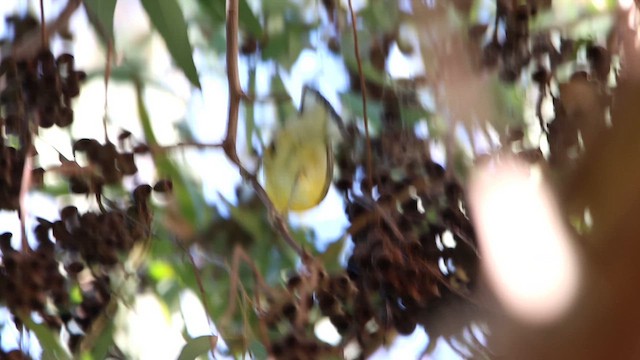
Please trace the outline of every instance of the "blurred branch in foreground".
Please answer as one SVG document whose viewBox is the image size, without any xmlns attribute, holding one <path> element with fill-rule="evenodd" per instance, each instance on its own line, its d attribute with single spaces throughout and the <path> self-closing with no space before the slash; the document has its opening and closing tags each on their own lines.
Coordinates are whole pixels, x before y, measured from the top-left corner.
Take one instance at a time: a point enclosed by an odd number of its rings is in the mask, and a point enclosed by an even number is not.
<svg viewBox="0 0 640 360">
<path fill-rule="evenodd" d="M 640 124 L 637 120 L 640 108 L 637 96 L 640 92 L 640 77 L 638 65 L 637 28 L 629 25 L 637 10 L 632 6 L 626 10 L 619 10 L 614 36 L 618 36 L 621 46 L 621 62 L 622 66 L 613 95 L 611 114 L 612 127 L 599 132 L 594 146 L 588 148 L 573 171 L 558 186 L 561 203 L 569 214 L 587 209 L 592 215 L 593 225 L 581 249 L 583 271 L 581 288 L 575 306 L 547 325 L 528 325 L 509 317 L 494 320 L 494 334 L 491 338 L 492 346 L 499 357 L 525 359 L 634 359 L 640 356 L 638 341 L 640 337 L 640 308 L 637 302 L 640 292 L 636 286 L 640 281 L 640 263 L 636 257 L 640 252 L 640 244 L 637 240 L 640 228 L 637 216 L 640 212 L 640 169 L 636 163 L 640 155 L 640 143 L 637 138 L 640 133 Z"/>
</svg>

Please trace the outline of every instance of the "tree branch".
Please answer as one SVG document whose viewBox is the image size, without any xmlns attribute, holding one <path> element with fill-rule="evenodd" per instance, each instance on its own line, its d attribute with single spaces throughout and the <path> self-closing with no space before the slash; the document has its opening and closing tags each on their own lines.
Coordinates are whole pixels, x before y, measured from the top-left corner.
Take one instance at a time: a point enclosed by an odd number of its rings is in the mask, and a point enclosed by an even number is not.
<svg viewBox="0 0 640 360">
<path fill-rule="evenodd" d="M 238 0 L 229 0 L 227 10 L 226 34 L 227 40 L 227 51 L 226 58 L 228 79 L 229 99 L 229 104 L 227 128 L 227 133 L 223 141 L 222 146 L 227 156 L 239 169 L 241 176 L 246 180 L 250 182 L 258 197 L 266 207 L 275 228 L 281 235 L 285 241 L 301 258 L 303 262 L 308 265 L 312 257 L 301 245 L 297 243 L 291 234 L 282 215 L 278 212 L 264 189 L 258 181 L 256 176 L 248 171 L 242 164 L 238 156 L 236 144 L 240 103 L 242 99 L 246 98 L 239 81 L 238 61 L 238 29 L 239 25 L 238 14 L 239 5 Z"/>
</svg>

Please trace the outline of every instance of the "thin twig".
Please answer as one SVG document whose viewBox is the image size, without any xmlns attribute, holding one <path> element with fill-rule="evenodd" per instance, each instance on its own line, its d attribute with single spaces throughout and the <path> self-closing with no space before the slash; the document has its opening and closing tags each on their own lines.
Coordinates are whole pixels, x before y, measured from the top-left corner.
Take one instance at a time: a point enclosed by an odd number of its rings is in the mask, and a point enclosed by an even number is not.
<svg viewBox="0 0 640 360">
<path fill-rule="evenodd" d="M 372 173 L 373 169 L 371 149 L 371 142 L 370 138 L 367 111 L 366 86 L 362 68 L 362 65 L 360 56 L 355 14 L 352 5 L 352 0 L 348 0 L 348 4 L 349 8 L 352 26 L 352 30 L 354 39 L 354 46 L 356 61 L 357 62 L 360 85 L 362 95 L 363 117 L 366 141 L 367 173 L 367 182 L 369 186 L 369 193 L 371 193 L 373 186 L 373 177 Z"/>
<path fill-rule="evenodd" d="M 226 61 L 228 78 L 229 100 L 229 109 L 227 127 L 227 133 L 224 140 L 223 145 L 226 154 L 232 162 L 239 165 L 240 163 L 237 153 L 236 143 L 240 102 L 244 95 L 242 91 L 239 79 L 238 60 L 238 17 L 239 7 L 238 0 L 228 0 L 226 31 L 227 45 Z"/>
<path fill-rule="evenodd" d="M 229 97 L 229 107 L 227 127 L 227 133 L 222 143 L 222 147 L 229 160 L 237 166 L 241 175 L 245 180 L 250 182 L 256 194 L 266 207 L 273 227 L 282 237 L 287 245 L 293 249 L 298 255 L 308 271 L 315 271 L 316 261 L 293 237 L 282 215 L 278 212 L 264 189 L 258 181 L 256 176 L 248 171 L 242 164 L 238 156 L 236 144 L 240 101 L 247 98 L 242 89 L 239 81 L 238 62 L 238 11 L 239 7 L 238 0 L 228 0 L 226 31 L 227 43 L 227 52 L 226 56 L 227 66 Z M 236 297 L 238 282 L 238 268 L 241 257 L 250 265 L 259 288 L 265 286 L 259 272 L 255 266 L 241 248 L 236 248 L 234 255 L 230 296 L 230 306 L 224 316 L 222 323 L 229 319 L 231 315 L 235 310 Z M 269 340 L 264 327 L 264 323 L 260 321 L 261 335 L 264 346 L 269 347 Z M 259 306 L 259 295 L 256 294 L 256 306 Z"/>
<path fill-rule="evenodd" d="M 321 268 L 316 259 L 295 241 L 282 215 L 278 212 L 264 189 L 258 181 L 256 176 L 245 169 L 238 157 L 236 145 L 239 109 L 241 100 L 248 99 L 240 87 L 238 67 L 238 0 L 228 0 L 226 32 L 227 40 L 227 55 L 226 53 L 229 94 L 229 108 L 227 128 L 227 133 L 222 145 L 227 156 L 238 168 L 242 177 L 250 182 L 256 194 L 266 207 L 273 227 L 281 235 L 284 240 L 300 257 L 302 262 L 311 276 L 311 286 L 315 287 L 318 280 L 318 272 Z M 231 294 L 234 298 L 229 304 L 234 306 L 229 309 L 223 318 L 228 318 L 234 310 L 235 305 L 235 295 L 237 291 L 237 268 L 241 256 L 250 266 L 253 264 L 243 252 L 237 251 L 234 255 L 234 268 L 231 275 L 236 277 L 232 282 Z M 265 333 L 264 324 L 260 322 L 262 343 L 269 348 L 269 340 Z M 261 278 L 257 269 L 251 267 L 260 287 Z M 306 313 L 307 309 L 303 306 L 300 313 Z M 256 295 L 256 306 L 260 298 Z M 299 323 L 299 317 L 295 323 Z"/>
</svg>

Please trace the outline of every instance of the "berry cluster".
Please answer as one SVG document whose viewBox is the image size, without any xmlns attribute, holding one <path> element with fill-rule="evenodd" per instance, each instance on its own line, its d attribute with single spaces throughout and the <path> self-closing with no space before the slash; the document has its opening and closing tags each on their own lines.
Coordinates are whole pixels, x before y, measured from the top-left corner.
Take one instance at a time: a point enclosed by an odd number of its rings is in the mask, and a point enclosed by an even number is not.
<svg viewBox="0 0 640 360">
<path fill-rule="evenodd" d="M 147 147 L 138 144 L 136 149 L 126 151 L 129 133 L 120 136 L 120 148 L 108 141 L 104 145 L 93 139 L 80 139 L 73 144 L 74 160 L 69 160 L 60 155 L 61 165 L 56 171 L 67 177 L 71 193 L 96 194 L 100 210 L 81 213 L 75 206 L 67 206 L 60 211 L 60 219 L 54 221 L 38 218 L 38 223 L 34 230 L 35 244 L 30 246 L 24 238 L 22 248 L 13 248 L 11 239 L 15 236 L 7 231 L 0 235 L 0 306 L 5 306 L 12 312 L 14 324 L 21 330 L 23 317 L 36 312 L 49 327 L 59 331 L 64 325 L 70 334 L 69 345 L 71 350 L 76 351 L 85 335 L 77 332 L 78 327 L 86 332 L 108 306 L 112 296 L 110 274 L 134 247 L 149 238 L 152 217 L 149 202 L 152 191 L 164 192 L 172 190 L 170 181 L 161 181 L 153 187 L 141 184 L 133 191 L 129 201 L 109 201 L 106 207 L 101 196 L 104 186 L 120 186 L 124 177 L 134 175 L 137 171 L 133 153 L 149 151 Z M 49 49 L 43 48 L 33 58 L 17 59 L 6 57 L 0 61 L 0 209 L 19 210 L 23 176 L 27 160 L 37 165 L 37 153 L 33 144 L 40 129 L 54 126 L 67 127 L 73 123 L 72 100 L 79 95 L 81 82 L 86 76 L 84 72 L 76 69 L 74 57 L 68 53 L 56 57 Z M 14 41 L 19 40 L 24 34 L 38 28 L 38 23 L 33 18 L 8 18 L 8 23 L 13 25 Z M 29 188 L 43 184 L 44 169 L 34 168 L 30 177 Z M 0 348 L 0 358 L 17 359 L 27 358 L 19 351 L 5 352 Z M 70 294 L 74 286 L 79 289 L 80 298 L 72 300 Z M 82 166 L 75 160 L 78 154 L 84 155 L 86 165 Z M 23 229 L 23 236 L 28 236 L 28 229 Z"/>
<path fill-rule="evenodd" d="M 88 171 L 81 171 L 80 174 L 71 174 L 69 177 L 70 190 L 74 193 L 93 193 L 100 194 L 104 185 L 112 185 L 121 183 L 124 176 L 134 175 L 137 171 L 133 152 L 119 152 L 115 144 L 109 142 L 102 144 L 94 139 L 80 139 L 75 142 L 73 146 L 74 155 L 78 153 L 84 153 L 89 163 L 87 167 Z"/>
<path fill-rule="evenodd" d="M 48 237 L 45 225 L 41 224 L 36 227 L 36 237 L 39 246 L 33 251 L 23 252 L 15 250 L 11 245 L 12 233 L 5 233 L 0 236 L 0 249 L 3 255 L 3 265 L 0 269 L 0 275 L 3 279 L 0 293 L 10 310 L 25 313 L 29 311 L 43 311 L 48 298 L 51 298 L 56 306 L 63 308 L 68 307 L 68 296 L 64 276 L 60 273 L 58 263 L 55 257 L 55 245 Z"/>
<path fill-rule="evenodd" d="M 268 329 L 280 335 L 270 342 L 270 354 L 279 359 L 318 359 L 332 354 L 340 356 L 343 346 L 354 341 L 360 345 L 362 359 L 375 351 L 392 333 L 409 334 L 422 324 L 433 340 L 440 336 L 455 337 L 469 328 L 480 312 L 472 299 L 478 271 L 478 256 L 475 243 L 475 234 L 466 212 L 463 188 L 443 167 L 431 160 L 424 142 L 409 131 L 393 130 L 372 139 L 373 154 L 373 188 L 358 174 L 366 173 L 364 147 L 356 142 L 342 145 L 336 156 L 340 173 L 335 185 L 345 194 L 347 215 L 352 225 L 351 232 L 354 247 L 345 272 L 328 275 L 322 269 L 315 280 L 308 274 L 298 274 L 290 277 L 285 290 L 270 298 L 269 304 L 260 314 Z M 315 322 L 314 314 L 328 318 L 342 337 L 341 346 L 331 346 L 319 340 L 304 326 Z M 391 118 L 398 114 L 393 105 L 397 97 L 386 95 L 384 118 L 386 125 L 392 129 L 398 122 Z M 454 309 L 465 316 L 452 322 L 445 316 Z M 485 351 L 479 344 L 468 344 L 475 350 Z M 373 190 L 375 198 L 365 195 Z M 346 131 L 356 133 L 352 126 Z"/>
<path fill-rule="evenodd" d="M 567 51 L 558 51 L 552 44 L 549 34 L 541 34 L 531 41 L 529 31 L 529 20 L 541 11 L 549 9 L 551 5 L 551 0 L 531 0 L 517 3 L 506 1 L 496 1 L 496 16 L 490 41 L 482 49 L 482 54 L 479 58 L 479 63 L 483 66 L 489 68 L 498 67 L 501 79 L 508 82 L 516 81 L 524 68 L 529 64 L 532 58 L 539 58 L 545 54 L 549 55 L 551 63 L 556 64 L 564 60 L 563 56 Z M 470 35 L 475 44 L 480 43 L 488 28 L 485 24 L 470 28 Z M 503 40 L 498 35 L 500 27 L 504 28 L 505 35 Z"/>
<path fill-rule="evenodd" d="M 0 80 L 3 86 L 0 90 L 0 132 L 4 134 L 0 139 L 0 209 L 14 210 L 18 209 L 18 201 L 23 169 L 26 159 L 35 155 L 35 151 L 32 146 L 34 135 L 38 133 L 38 128 L 48 128 L 54 125 L 65 127 L 70 125 L 73 121 L 72 99 L 78 96 L 80 83 L 86 76 L 84 72 L 75 69 L 73 55 L 63 54 L 56 59 L 50 50 L 44 48 L 32 59 L 15 60 L 11 57 L 5 57 L 0 62 Z M 16 29 L 16 37 L 31 28 L 29 20 L 10 18 Z M 33 178 L 35 183 L 41 183 L 43 169 L 35 169 Z M 4 135 L 14 136 L 17 141 L 9 142 Z"/>
<path fill-rule="evenodd" d="M 5 210 L 17 210 L 19 207 L 19 196 L 25 160 L 28 156 L 33 157 L 33 153 L 28 153 L 27 148 L 16 148 L 12 146 L 7 146 L 1 136 L 0 138 L 0 209 Z M 43 176 L 44 170 L 40 168 L 32 170 L 33 185 L 41 184 Z M 0 125 L 0 131 L 3 129 Z"/>
<path fill-rule="evenodd" d="M 79 84 L 86 76 L 84 72 L 75 70 L 74 57 L 69 54 L 63 54 L 56 59 L 49 49 L 44 49 L 33 59 L 17 61 L 10 57 L 4 58 L 0 64 L 0 76 L 4 77 L 6 85 L 0 94 L 0 103 L 3 111 L 4 125 L 7 133 L 17 135 L 24 140 L 38 127 L 49 128 L 55 125 L 62 127 L 70 126 L 73 121 L 73 111 L 71 107 L 71 100 L 79 95 Z"/>
<path fill-rule="evenodd" d="M 571 166 L 579 153 L 592 146 L 597 133 L 605 129 L 607 125 L 606 115 L 610 106 L 611 98 L 608 87 L 612 64 L 612 54 L 604 47 L 597 44 L 591 39 L 574 39 L 561 36 L 559 45 L 554 44 L 551 31 L 541 31 L 535 34 L 529 33 L 529 22 L 542 10 L 548 10 L 551 5 L 551 0 L 531 0 L 516 4 L 512 2 L 496 1 L 496 16 L 494 25 L 478 24 L 470 28 L 470 37 L 475 47 L 482 43 L 488 28 L 493 29 L 489 41 L 483 45 L 477 62 L 483 69 L 497 69 L 502 80 L 511 83 L 520 79 L 521 73 L 529 67 L 533 68 L 531 77 L 538 89 L 536 113 L 541 130 L 546 134 L 550 149 L 549 164 L 557 168 Z M 556 73 L 560 66 L 570 62 L 577 63 L 579 69 L 566 81 L 557 79 Z M 543 116 L 543 102 L 550 97 L 553 103 L 554 118 L 548 119 Z M 586 56 L 586 64 L 580 64 L 576 57 L 583 52 Z M 502 27 L 505 35 L 502 39 L 497 35 Z"/>
<path fill-rule="evenodd" d="M 363 349 L 369 348 L 367 341 L 374 341 L 379 335 L 366 330 L 374 324 L 384 332 L 392 330 L 402 334 L 410 334 L 419 323 L 435 338 L 442 335 L 433 324 L 424 321 L 449 310 L 449 303 L 470 304 L 478 271 L 478 259 L 474 231 L 467 213 L 463 188 L 452 174 L 430 159 L 427 143 L 411 131 L 403 130 L 399 120 L 399 96 L 387 88 L 384 98 L 382 119 L 385 130 L 377 137 L 371 139 L 373 160 L 372 179 L 362 178 L 359 174 L 367 174 L 364 146 L 344 144 L 337 155 L 337 163 L 340 173 L 335 185 L 345 194 L 347 216 L 352 225 L 351 232 L 354 248 L 348 262 L 348 274 L 358 299 L 353 308 L 353 313 L 361 315 L 344 321 L 357 333 L 371 335 L 368 339 L 362 335 L 358 340 Z M 459 323 L 458 333 L 471 325 L 472 317 Z M 331 308 L 332 301 L 325 300 L 325 308 Z"/>
<path fill-rule="evenodd" d="M 34 232 L 38 243 L 36 249 L 18 250 L 14 249 L 11 244 L 12 233 L 0 234 L 0 249 L 2 253 L 2 264 L 0 264 L 0 303 L 5 304 L 16 314 L 28 314 L 32 311 L 38 312 L 49 325 L 57 329 L 73 320 L 83 329 L 87 329 L 102 312 L 111 297 L 111 291 L 108 270 L 121 261 L 122 256 L 130 252 L 134 246 L 150 236 L 151 216 L 148 202 L 153 187 L 146 185 L 140 185 L 134 190 L 130 206 L 124 209 L 114 207 L 101 213 L 89 212 L 80 214 L 77 208 L 70 206 L 63 208 L 60 213 L 60 220 L 51 222 L 40 218 Z M 82 284 L 82 302 L 73 308 L 69 301 L 70 288 L 78 283 L 78 274 L 90 266 L 93 279 L 87 284 Z M 73 335 L 70 339 L 70 348 L 74 348 L 83 337 L 70 331 Z M 163 192 L 168 184 L 165 180 L 155 187 Z M 48 307 L 49 300 L 55 308 Z M 63 266 L 66 273 L 60 272 Z"/>
<path fill-rule="evenodd" d="M 361 309 L 357 303 L 357 290 L 346 274 L 327 275 L 325 271 L 319 271 L 317 281 L 312 281 L 308 274 L 304 275 L 297 274 L 290 277 L 287 282 L 285 289 L 270 297 L 269 306 L 261 313 L 261 317 L 273 334 L 274 339 L 270 345 L 270 354 L 278 359 L 321 359 L 332 355 L 338 356 L 338 349 L 317 339 L 313 333 L 307 330 L 306 326 L 314 322 L 314 315 L 318 310 L 320 315 L 328 317 L 331 322 L 342 336 L 356 334 L 354 325 Z"/>
<path fill-rule="evenodd" d="M 148 237 L 151 218 L 147 202 L 152 188 L 148 185 L 140 185 L 134 192 L 132 204 L 125 210 L 116 208 L 109 211 L 100 213 L 90 212 L 80 214 L 75 206 L 70 206 L 63 208 L 60 213 L 61 219 L 50 225 L 57 244 L 60 248 L 72 254 L 77 254 L 90 265 L 96 264 L 108 266 L 114 265 L 119 262 L 118 254 L 127 254 L 133 247 L 137 243 Z M 84 266 L 75 260 L 66 265 L 67 272 L 76 273 L 82 270 Z"/>
</svg>

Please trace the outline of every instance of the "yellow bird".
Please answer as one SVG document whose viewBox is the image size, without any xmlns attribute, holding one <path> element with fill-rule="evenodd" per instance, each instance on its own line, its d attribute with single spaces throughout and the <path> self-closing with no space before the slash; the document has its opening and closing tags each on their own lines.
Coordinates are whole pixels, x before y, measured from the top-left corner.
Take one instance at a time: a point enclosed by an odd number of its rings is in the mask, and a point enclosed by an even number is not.
<svg viewBox="0 0 640 360">
<path fill-rule="evenodd" d="M 319 204 L 327 194 L 332 179 L 333 169 L 333 154 L 328 132 L 331 117 L 338 117 L 328 102 L 315 90 L 305 86 L 303 90 L 300 112 L 286 121 L 282 127 L 277 131 L 271 144 L 265 151 L 263 158 L 263 171 L 265 182 L 265 190 L 278 211 L 283 212 L 288 210 L 297 211 L 307 210 Z"/>
</svg>

